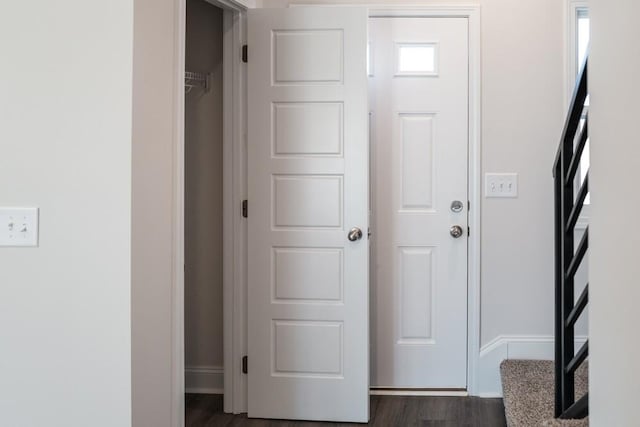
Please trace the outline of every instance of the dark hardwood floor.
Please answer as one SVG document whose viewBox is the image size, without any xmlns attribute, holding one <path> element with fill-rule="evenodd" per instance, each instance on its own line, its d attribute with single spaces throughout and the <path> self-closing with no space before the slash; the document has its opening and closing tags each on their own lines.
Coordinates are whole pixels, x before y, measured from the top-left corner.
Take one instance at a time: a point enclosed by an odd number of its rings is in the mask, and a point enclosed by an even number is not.
<svg viewBox="0 0 640 427">
<path fill-rule="evenodd" d="M 370 421 L 368 425 L 382 427 L 506 427 L 502 399 L 483 399 L 475 397 L 415 397 L 371 396 Z M 246 415 L 230 415 L 223 412 L 222 395 L 186 394 L 186 427 L 300 427 L 312 427 L 321 426 L 338 427 L 347 426 L 356 427 L 360 424 L 330 423 L 247 419 Z"/>
</svg>

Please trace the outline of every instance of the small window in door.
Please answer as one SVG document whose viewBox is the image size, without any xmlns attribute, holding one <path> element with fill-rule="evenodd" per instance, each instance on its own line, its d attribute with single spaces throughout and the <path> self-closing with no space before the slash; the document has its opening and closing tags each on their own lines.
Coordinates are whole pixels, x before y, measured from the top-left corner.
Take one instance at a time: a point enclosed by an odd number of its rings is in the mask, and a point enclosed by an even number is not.
<svg viewBox="0 0 640 427">
<path fill-rule="evenodd" d="M 396 43 L 396 60 L 397 64 L 396 73 L 397 76 L 435 76 L 438 74 L 437 63 L 438 47 L 436 43 Z"/>
</svg>

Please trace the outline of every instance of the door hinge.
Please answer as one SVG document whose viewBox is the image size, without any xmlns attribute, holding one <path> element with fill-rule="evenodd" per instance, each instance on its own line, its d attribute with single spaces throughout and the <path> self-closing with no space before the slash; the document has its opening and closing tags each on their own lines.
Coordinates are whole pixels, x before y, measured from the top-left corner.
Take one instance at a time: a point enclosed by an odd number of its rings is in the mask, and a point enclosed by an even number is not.
<svg viewBox="0 0 640 427">
<path fill-rule="evenodd" d="M 243 200 L 242 203 L 242 215 L 244 218 L 248 218 L 248 200 Z"/>
<path fill-rule="evenodd" d="M 468 210 L 471 210 L 471 205 L 469 199 L 468 202 Z"/>
<path fill-rule="evenodd" d="M 247 63 L 248 61 L 248 44 L 247 46 L 246 44 L 242 46 L 242 62 Z"/>
<path fill-rule="evenodd" d="M 248 356 L 243 356 L 242 361 L 242 373 L 247 374 L 248 372 Z"/>
<path fill-rule="evenodd" d="M 470 227 L 467 227 L 468 231 L 468 236 L 470 236 Z"/>
</svg>

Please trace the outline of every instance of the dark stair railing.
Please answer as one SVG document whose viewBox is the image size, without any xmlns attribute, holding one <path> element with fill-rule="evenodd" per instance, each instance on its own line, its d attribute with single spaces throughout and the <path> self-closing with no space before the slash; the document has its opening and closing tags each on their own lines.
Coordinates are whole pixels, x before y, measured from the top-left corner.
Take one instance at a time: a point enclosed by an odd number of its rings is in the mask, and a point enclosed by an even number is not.
<svg viewBox="0 0 640 427">
<path fill-rule="evenodd" d="M 575 401 L 575 371 L 588 356 L 588 340 L 576 353 L 574 347 L 574 330 L 576 322 L 588 303 L 588 283 L 574 305 L 574 282 L 576 273 L 587 252 L 589 231 L 587 227 L 577 248 L 574 248 L 574 230 L 588 192 L 588 171 L 578 192 L 574 195 L 574 183 L 580 164 L 580 160 L 588 138 L 588 118 L 583 112 L 586 99 L 588 95 L 587 82 L 587 61 L 585 61 L 576 84 L 553 169 L 555 193 L 555 357 L 555 418 L 583 418 L 588 415 L 588 394 Z M 579 125 L 584 117 L 584 126 Z"/>
</svg>

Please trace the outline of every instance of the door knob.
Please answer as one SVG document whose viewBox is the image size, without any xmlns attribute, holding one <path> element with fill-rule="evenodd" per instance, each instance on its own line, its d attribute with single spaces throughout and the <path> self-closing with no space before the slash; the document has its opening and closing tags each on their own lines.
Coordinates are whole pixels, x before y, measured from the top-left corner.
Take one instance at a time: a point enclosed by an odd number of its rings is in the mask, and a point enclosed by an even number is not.
<svg viewBox="0 0 640 427">
<path fill-rule="evenodd" d="M 457 238 L 461 237 L 463 233 L 463 232 L 462 228 L 458 225 L 455 225 L 450 228 L 450 233 L 452 237 Z"/>
<path fill-rule="evenodd" d="M 348 240 L 353 242 L 359 240 L 363 237 L 363 234 L 361 229 L 357 227 L 353 227 L 349 232 L 348 235 Z"/>
</svg>

